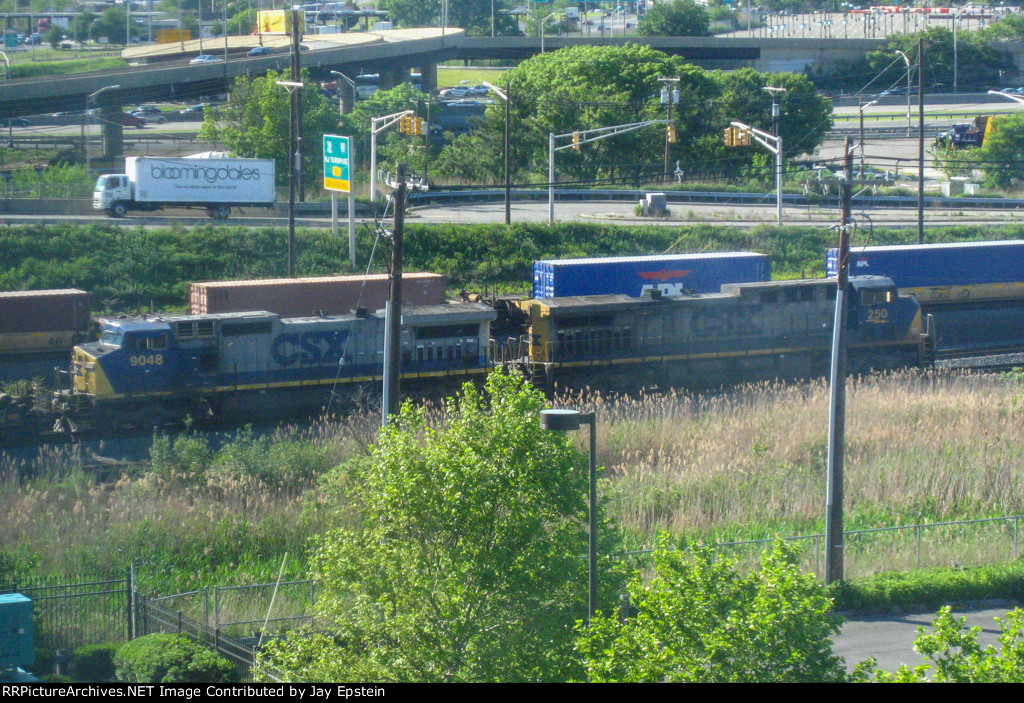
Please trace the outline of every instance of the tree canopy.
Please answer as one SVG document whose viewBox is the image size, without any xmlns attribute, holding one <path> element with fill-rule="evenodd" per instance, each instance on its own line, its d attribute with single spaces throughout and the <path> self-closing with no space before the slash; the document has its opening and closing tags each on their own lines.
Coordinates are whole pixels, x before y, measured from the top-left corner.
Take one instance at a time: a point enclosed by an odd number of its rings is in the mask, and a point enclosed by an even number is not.
<svg viewBox="0 0 1024 703">
<path fill-rule="evenodd" d="M 674 0 L 670 2 L 661 2 L 654 4 L 640 20 L 637 27 L 637 35 L 645 37 L 664 36 L 707 36 L 709 32 L 709 15 L 706 9 L 692 0 Z"/>
<path fill-rule="evenodd" d="M 461 682 L 488 681 L 559 681 L 579 678 L 581 671 L 572 650 L 574 622 L 585 616 L 587 605 L 587 462 L 564 434 L 541 431 L 537 415 L 544 406 L 543 396 L 517 376 L 494 372 L 481 393 L 469 384 L 449 403 L 444 427 L 431 427 L 422 411 L 407 404 L 381 435 L 370 456 L 341 467 L 325 483 L 328 509 L 337 510 L 337 528 L 317 538 L 313 566 L 318 585 L 319 631 L 329 630 L 330 637 L 292 639 L 269 648 L 271 662 L 299 680 Z M 614 533 L 604 525 L 601 555 L 608 555 L 615 548 Z M 602 568 L 603 594 L 614 593 L 619 584 Z"/>
<path fill-rule="evenodd" d="M 667 109 L 658 100 L 662 85 L 658 78 L 679 77 L 680 102 L 673 106 L 672 117 L 679 139 L 670 149 L 670 160 L 680 160 L 684 169 L 736 173 L 754 163 L 760 148 L 726 149 L 721 131 L 735 119 L 769 131 L 771 127 L 771 95 L 762 89 L 769 84 L 788 88 L 780 99 L 780 128 L 788 156 L 814 151 L 831 125 L 831 102 L 817 93 L 808 78 L 794 74 L 763 74 L 750 69 L 727 72 L 709 72 L 647 47 L 627 43 L 622 47 L 577 46 L 535 56 L 502 77 L 510 84 L 512 176 L 518 183 L 528 176 L 547 173 L 548 135 L 665 118 Z M 560 177 L 588 185 L 662 172 L 665 143 L 665 125 L 657 125 L 558 153 L 556 166 Z M 504 121 L 504 105 L 496 104 L 489 107 L 478 130 L 455 140 L 441 155 L 438 165 L 450 174 L 478 182 L 497 179 L 502 172 Z"/>
<path fill-rule="evenodd" d="M 780 541 L 763 555 L 759 568 L 747 576 L 740 576 L 729 559 L 715 558 L 709 549 L 694 545 L 681 551 L 663 537 L 654 557 L 655 573 L 649 580 L 637 575 L 628 585 L 629 602 L 635 611 L 627 620 L 603 615 L 581 630 L 578 648 L 585 661 L 588 678 L 595 682 L 836 682 L 847 678 L 843 661 L 831 653 L 832 637 L 839 630 L 838 622 L 829 616 L 830 601 L 812 574 L 801 574 L 794 560 L 793 548 Z"/>
</svg>

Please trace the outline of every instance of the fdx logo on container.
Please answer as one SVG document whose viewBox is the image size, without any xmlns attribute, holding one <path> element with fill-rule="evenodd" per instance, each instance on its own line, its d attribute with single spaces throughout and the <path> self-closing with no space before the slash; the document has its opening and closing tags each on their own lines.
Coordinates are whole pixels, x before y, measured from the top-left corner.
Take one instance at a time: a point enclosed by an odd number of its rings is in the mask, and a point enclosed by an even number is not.
<svg viewBox="0 0 1024 703">
<path fill-rule="evenodd" d="M 648 290 L 659 290 L 662 295 L 672 296 L 684 294 L 683 282 L 673 283 L 667 282 L 671 279 L 680 279 L 685 277 L 691 272 L 688 270 L 660 270 L 662 271 L 639 272 L 639 277 L 644 280 L 656 280 L 660 282 L 655 284 L 647 283 L 643 284 L 641 288 L 641 295 Z"/>
</svg>

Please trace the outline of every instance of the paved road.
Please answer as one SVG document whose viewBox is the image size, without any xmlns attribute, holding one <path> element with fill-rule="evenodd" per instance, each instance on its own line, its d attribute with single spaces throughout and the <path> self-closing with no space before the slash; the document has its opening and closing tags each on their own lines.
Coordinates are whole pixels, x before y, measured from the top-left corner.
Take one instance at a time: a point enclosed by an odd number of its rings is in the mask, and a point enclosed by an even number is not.
<svg viewBox="0 0 1024 703">
<path fill-rule="evenodd" d="M 875 657 L 881 670 L 894 671 L 901 663 L 912 667 L 925 663 L 924 659 L 912 649 L 919 626 L 929 626 L 935 615 L 934 610 L 913 613 L 897 614 L 887 616 L 849 617 L 835 641 L 833 651 L 844 658 L 849 670 L 868 657 Z M 999 605 L 970 609 L 958 609 L 953 612 L 959 617 L 966 617 L 968 626 L 981 628 L 979 642 L 984 646 L 995 644 L 1001 630 L 993 618 L 997 617 L 1004 618 L 1007 611 L 1015 606 L 1009 603 Z"/>
</svg>

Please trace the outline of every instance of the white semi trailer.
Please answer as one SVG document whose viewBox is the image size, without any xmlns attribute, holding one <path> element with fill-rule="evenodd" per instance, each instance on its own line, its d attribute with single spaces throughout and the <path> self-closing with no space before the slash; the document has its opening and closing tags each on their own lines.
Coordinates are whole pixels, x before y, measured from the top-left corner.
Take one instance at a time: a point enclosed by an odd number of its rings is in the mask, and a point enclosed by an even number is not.
<svg viewBox="0 0 1024 703">
<path fill-rule="evenodd" d="M 166 207 L 205 208 L 212 218 L 226 219 L 232 207 L 273 207 L 275 200 L 275 161 L 266 159 L 204 157 L 129 157 L 125 159 L 125 174 L 102 174 L 96 182 L 93 199 L 93 209 L 106 211 L 111 217 L 122 217 L 131 210 L 150 211 Z"/>
</svg>

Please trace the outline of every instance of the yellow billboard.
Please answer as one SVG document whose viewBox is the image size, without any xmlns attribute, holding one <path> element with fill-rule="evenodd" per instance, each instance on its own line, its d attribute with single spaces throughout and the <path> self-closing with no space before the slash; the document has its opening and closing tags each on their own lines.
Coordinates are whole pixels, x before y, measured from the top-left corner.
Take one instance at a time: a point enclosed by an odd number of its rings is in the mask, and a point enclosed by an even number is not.
<svg viewBox="0 0 1024 703">
<path fill-rule="evenodd" d="M 157 43 L 160 44 L 173 43 L 190 40 L 191 34 L 189 30 L 169 29 L 157 30 Z"/>
<path fill-rule="evenodd" d="M 272 10 L 270 11 L 258 11 L 258 19 L 259 29 L 261 33 L 272 34 L 284 34 L 289 35 L 291 31 L 292 10 Z M 299 23 L 299 33 L 302 34 L 305 28 L 304 23 L 304 12 L 298 12 Z"/>
</svg>

